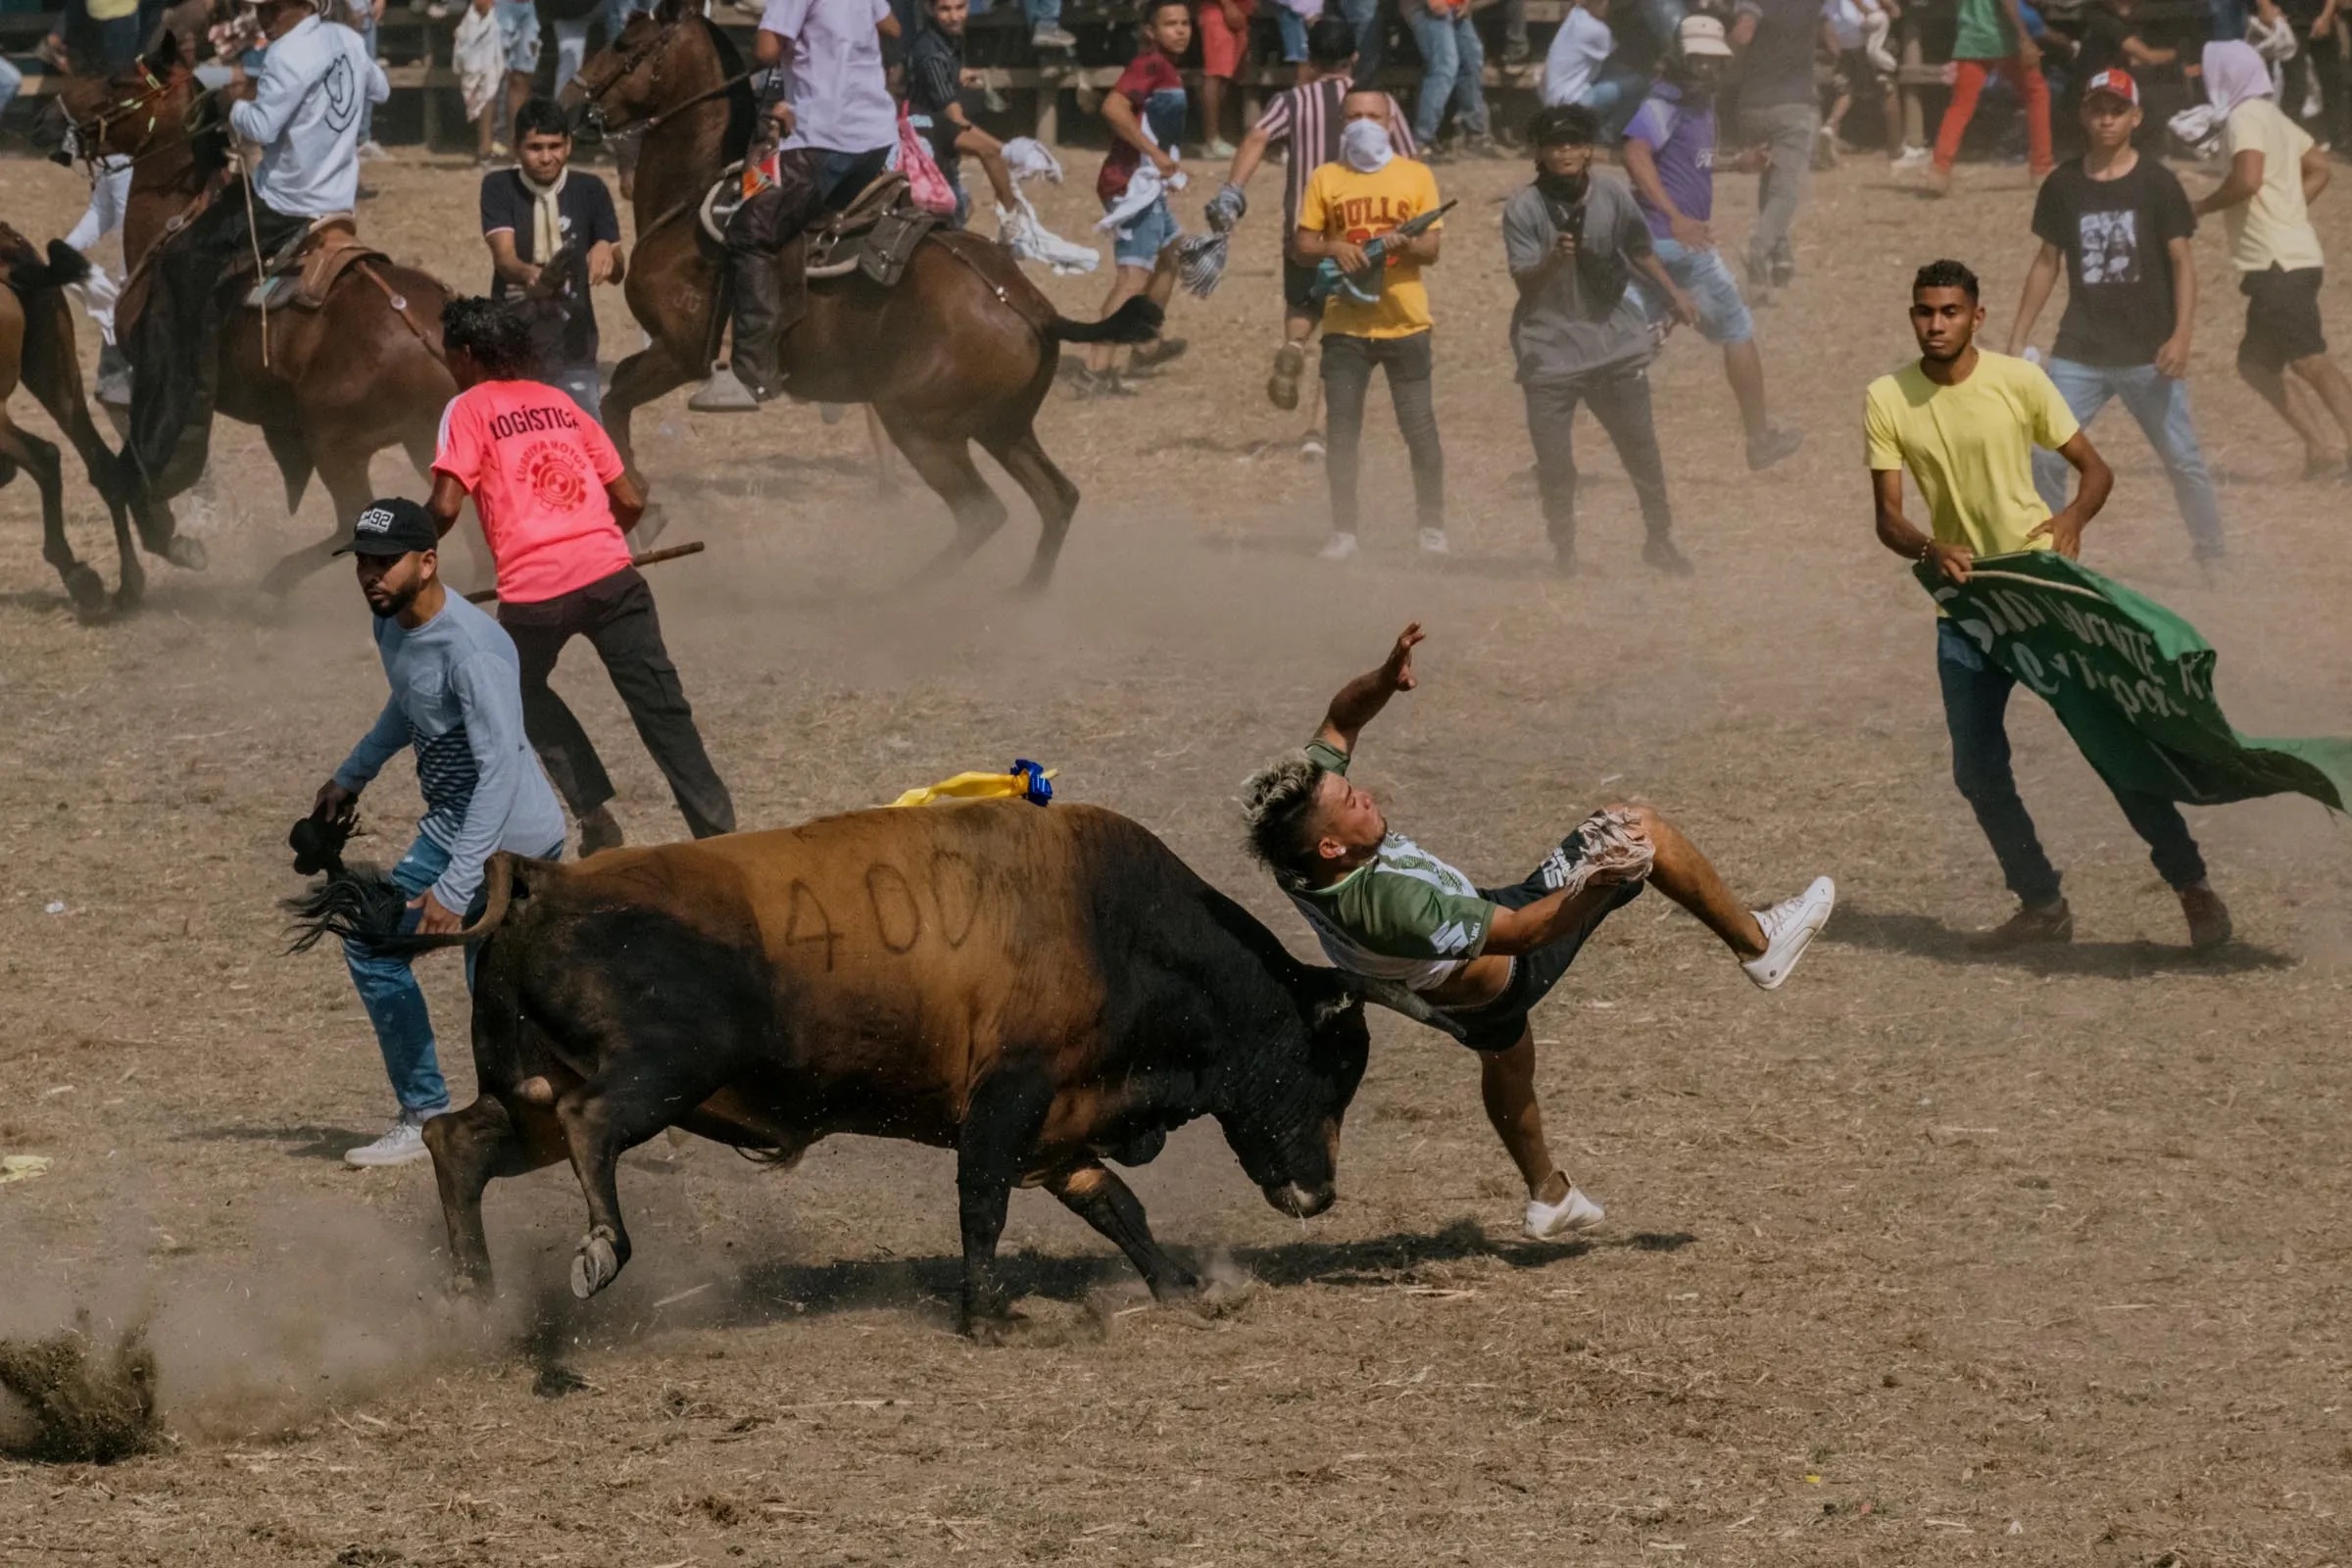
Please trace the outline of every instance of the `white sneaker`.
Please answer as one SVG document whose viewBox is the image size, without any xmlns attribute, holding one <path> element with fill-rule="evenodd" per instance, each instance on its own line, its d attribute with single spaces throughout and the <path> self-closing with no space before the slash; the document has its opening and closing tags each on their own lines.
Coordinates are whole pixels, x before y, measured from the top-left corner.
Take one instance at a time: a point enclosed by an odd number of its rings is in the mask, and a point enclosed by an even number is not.
<svg viewBox="0 0 2352 1568">
<path fill-rule="evenodd" d="M 1445 556 L 1449 554 L 1449 545 L 1446 533 L 1443 528 L 1426 528 L 1419 529 L 1418 540 L 1419 548 L 1424 555 Z"/>
<path fill-rule="evenodd" d="M 1767 943 L 1764 955 L 1740 964 L 1752 982 L 1761 989 L 1772 990 L 1783 984 L 1831 915 L 1837 894 L 1831 877 L 1817 877 L 1801 894 L 1755 913 Z"/>
<path fill-rule="evenodd" d="M 1533 1240 L 1545 1241 L 1581 1234 L 1598 1228 L 1605 1220 L 1605 1210 L 1571 1184 L 1564 1199 L 1556 1204 L 1546 1204 L 1531 1198 L 1525 1211 L 1525 1233 Z"/>
<path fill-rule="evenodd" d="M 1899 154 L 1890 161 L 1892 167 L 1899 170 L 1906 170 L 1924 167 L 1932 162 L 1933 154 L 1929 148 L 1915 144 L 1904 146 Z"/>
<path fill-rule="evenodd" d="M 1355 533 L 1334 531 L 1319 554 L 1319 559 L 1328 562 L 1343 562 L 1353 558 L 1358 552 L 1358 539 Z"/>
<path fill-rule="evenodd" d="M 386 159 L 391 156 L 388 150 L 373 138 L 359 144 L 356 150 L 358 158 L 370 161 Z"/>
<path fill-rule="evenodd" d="M 423 1114 L 404 1111 L 378 1140 L 350 1150 L 344 1153 L 345 1164 L 356 1169 L 405 1164 L 428 1157 L 429 1152 L 421 1140 L 421 1125 L 426 1118 Z"/>
</svg>

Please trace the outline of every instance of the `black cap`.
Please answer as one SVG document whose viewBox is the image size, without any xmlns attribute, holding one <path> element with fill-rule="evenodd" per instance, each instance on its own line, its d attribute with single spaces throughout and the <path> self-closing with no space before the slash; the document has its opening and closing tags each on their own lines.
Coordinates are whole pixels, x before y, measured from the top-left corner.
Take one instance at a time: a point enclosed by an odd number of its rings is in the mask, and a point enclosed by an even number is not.
<svg viewBox="0 0 2352 1568">
<path fill-rule="evenodd" d="M 398 557 L 414 552 L 437 550 L 439 532 L 430 514 L 422 505 L 403 497 L 375 499 L 356 518 L 352 537 L 332 554 L 339 556 L 357 554 L 377 557 Z"/>
</svg>

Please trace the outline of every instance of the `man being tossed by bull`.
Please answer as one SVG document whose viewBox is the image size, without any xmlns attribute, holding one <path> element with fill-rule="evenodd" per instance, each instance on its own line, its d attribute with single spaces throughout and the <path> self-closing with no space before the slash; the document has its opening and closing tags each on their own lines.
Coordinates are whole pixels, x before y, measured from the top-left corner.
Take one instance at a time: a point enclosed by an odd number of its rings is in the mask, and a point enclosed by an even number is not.
<svg viewBox="0 0 2352 1568">
<path fill-rule="evenodd" d="M 1250 847 L 1311 924 L 1332 963 L 1353 973 L 1403 983 L 1464 1026 L 1467 1046 L 1481 1054 L 1484 1108 L 1529 1188 L 1524 1229 L 1537 1241 L 1567 1237 L 1599 1225 L 1604 1209 L 1575 1187 L 1548 1152 L 1535 1090 L 1531 1009 L 1560 981 L 1600 920 L 1650 885 L 1691 912 L 1731 948 L 1750 980 L 1767 991 L 1781 986 L 1832 912 L 1835 884 L 1821 876 L 1794 898 L 1753 912 L 1734 897 L 1710 862 L 1681 832 L 1645 805 L 1610 805 L 1584 820 L 1522 882 L 1482 890 L 1463 873 L 1392 829 L 1373 797 L 1347 777 L 1358 734 L 1395 695 L 1416 687 L 1411 652 L 1424 636 L 1417 622 L 1406 627 L 1384 663 L 1341 688 L 1304 754 L 1257 772 L 1246 789 Z"/>
<path fill-rule="evenodd" d="M 514 643 L 497 621 L 446 589 L 438 575 L 438 532 L 430 513 L 411 500 L 376 500 L 357 518 L 352 539 L 337 553 L 356 556 L 358 583 L 375 617 L 373 635 L 392 692 L 374 724 L 318 793 L 312 816 L 348 831 L 362 792 L 396 752 L 412 746 L 425 809 L 414 842 L 390 873 L 409 903 L 400 930 L 435 936 L 459 931 L 485 906 L 484 865 L 492 852 L 505 850 L 542 858 L 560 858 L 565 833 L 562 809 L 524 733 L 519 661 Z M 421 1124 L 450 1109 L 425 999 L 411 969 L 411 956 L 353 940 L 345 944 L 346 962 L 374 1030 L 401 1110 L 384 1136 L 344 1155 L 354 1167 L 400 1164 L 426 1156 Z M 474 949 L 466 957 L 470 985 Z"/>
<path fill-rule="evenodd" d="M 311 0 L 260 0 L 254 9 L 269 43 L 258 84 L 235 63 L 224 95 L 230 129 L 263 150 L 246 190 L 233 179 L 182 230 L 162 240 L 150 297 L 134 322 L 127 348 L 133 370 L 129 437 L 119 463 L 130 495 L 144 502 L 165 501 L 196 481 L 205 467 L 217 379 L 220 328 L 235 293 L 251 286 L 251 273 L 237 268 L 258 250 L 266 259 L 320 219 L 350 213 L 356 204 L 362 108 L 388 100 L 389 83 L 358 31 L 324 20 Z"/>
</svg>

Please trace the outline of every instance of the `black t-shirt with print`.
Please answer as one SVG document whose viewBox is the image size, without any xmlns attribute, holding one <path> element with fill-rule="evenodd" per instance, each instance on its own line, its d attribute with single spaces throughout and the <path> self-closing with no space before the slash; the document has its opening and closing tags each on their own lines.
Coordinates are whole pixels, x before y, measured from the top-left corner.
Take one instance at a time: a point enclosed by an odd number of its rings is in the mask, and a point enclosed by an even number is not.
<svg viewBox="0 0 2352 1568">
<path fill-rule="evenodd" d="M 578 242 L 582 251 L 597 240 L 618 244 L 621 237 L 616 212 L 608 187 L 598 176 L 570 168 L 557 198 L 559 244 Z M 548 260 L 535 254 L 535 203 L 518 171 L 511 168 L 484 174 L 479 192 L 480 226 L 485 235 L 498 229 L 512 230 L 517 259 L 534 264 Z M 595 365 L 599 344 L 593 310 L 577 310 L 543 335 L 540 347 L 551 368 Z M 511 301 L 522 298 L 522 285 L 498 277 L 494 270 L 490 290 L 492 298 Z"/>
<path fill-rule="evenodd" d="M 2067 258 L 2069 296 L 2053 349 L 2055 357 L 2094 366 L 2135 366 L 2153 363 L 2157 348 L 2172 336 L 2175 322 L 2174 278 L 2167 243 L 2194 233 L 2194 214 L 2178 177 L 2154 158 L 2141 156 L 2131 172 L 2113 180 L 2092 180 L 2080 160 L 2061 165 L 2042 184 L 2032 224 L 2036 237 L 2062 251 Z"/>
</svg>

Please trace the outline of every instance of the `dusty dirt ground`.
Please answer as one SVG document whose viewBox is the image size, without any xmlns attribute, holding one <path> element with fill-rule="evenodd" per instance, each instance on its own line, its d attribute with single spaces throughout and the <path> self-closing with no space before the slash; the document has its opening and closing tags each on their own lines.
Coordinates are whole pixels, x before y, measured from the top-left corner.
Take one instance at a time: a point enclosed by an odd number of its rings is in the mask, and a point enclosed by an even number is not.
<svg viewBox="0 0 2352 1568">
<path fill-rule="evenodd" d="M 1306 952 L 1306 930 L 1238 850 L 1236 793 L 1410 616 L 1429 624 L 1422 687 L 1369 731 L 1363 772 L 1400 825 L 1491 881 L 1515 877 L 1592 804 L 1627 793 L 1658 802 L 1758 900 L 1836 873 L 1840 912 L 1788 990 L 1758 995 L 1689 919 L 1645 900 L 1615 919 L 1537 1019 L 1553 1139 L 1612 1222 L 1589 1247 L 1518 1241 L 1518 1196 L 1458 1048 L 1382 1016 L 1333 1212 L 1304 1226 L 1267 1209 L 1205 1123 L 1133 1179 L 1162 1235 L 1255 1285 L 1243 1311 L 1212 1321 L 1151 1307 L 1124 1261 L 1042 1193 L 1016 1197 L 1006 1245 L 1041 1344 L 981 1349 L 952 1334 L 953 1165 L 946 1153 L 846 1139 L 774 1177 L 712 1146 L 653 1143 L 626 1162 L 638 1259 L 609 1295 L 574 1312 L 561 1285 L 581 1203 L 563 1170 L 498 1186 L 488 1206 L 507 1297 L 487 1324 L 453 1316 L 435 1292 L 439 1216 L 427 1166 L 361 1175 L 336 1159 L 391 1112 L 366 1020 L 331 956 L 278 956 L 283 831 L 382 701 L 361 602 L 338 571 L 276 603 L 253 587 L 269 559 L 329 527 L 322 496 L 290 523 L 254 432 L 223 426 L 207 575 L 157 565 L 149 610 L 120 624 L 81 624 L 41 562 L 29 484 L 0 499 L 0 1152 L 50 1155 L 48 1175 L 0 1188 L 0 1333 L 145 1321 L 162 1369 L 166 1446 L 111 1468 L 0 1464 L 0 1559 L 11 1563 L 615 1564 L 1013 1561 L 1159 1565 L 1468 1562 L 2313 1564 L 2352 1561 L 2344 1000 L 2352 976 L 2351 867 L 2340 827 L 2299 799 L 2192 813 L 2242 936 L 2202 963 L 2121 816 L 2043 709 L 2012 718 L 2025 793 L 2069 876 L 2082 940 L 2045 956 L 1977 962 L 1955 935 L 2004 910 L 1993 862 L 1948 780 L 1924 597 L 1871 538 L 1858 427 L 1864 382 L 1905 357 L 1908 270 L 1948 251 L 1983 270 L 1998 343 L 2029 253 L 2024 172 L 1972 166 L 1952 202 L 1923 204 L 1868 160 L 1816 181 L 1798 284 L 1759 318 L 1780 416 L 1809 433 L 1795 461 L 1751 477 L 1713 351 L 1678 336 L 1656 373 L 1688 582 L 1643 571 L 1631 491 L 1592 426 L 1583 577 L 1550 576 L 1505 349 L 1497 209 L 1517 165 L 1442 170 L 1463 201 L 1434 278 L 1454 558 L 1421 560 L 1385 396 L 1371 414 L 1365 557 L 1322 564 L 1322 480 L 1259 392 L 1277 318 L 1270 173 L 1222 292 L 1174 313 L 1193 353 L 1131 402 L 1048 405 L 1041 431 L 1087 495 L 1053 592 L 1009 597 L 1034 534 L 1026 511 L 952 584 L 915 594 L 895 585 L 948 531 L 929 495 L 876 496 L 856 418 L 828 429 L 806 408 L 726 423 L 651 410 L 640 441 L 681 537 L 711 548 L 655 577 L 672 647 L 747 826 L 790 823 L 1018 754 L 1051 760 L 1066 794 L 1131 812 Z M 2223 699 L 2252 733 L 2352 729 L 2341 491 L 2296 483 L 2299 456 L 2230 371 L 2240 307 L 2209 231 L 2194 382 L 2234 553 L 2212 582 L 2195 573 L 2160 472 L 2119 411 L 2093 429 L 2123 475 L 2086 559 L 2185 612 L 2223 651 Z M 411 155 L 369 171 L 376 240 L 478 287 L 470 168 Z M 561 679 L 608 750 L 633 834 L 677 837 L 677 816 L 585 651 Z M 83 198 L 65 171 L 7 165 L 10 222 L 62 233 Z M 457 963 L 428 972 L 454 1090 L 471 1094 Z M 373 851 L 396 854 L 414 808 L 400 763 L 368 797 Z M 1048 221 L 1083 232 L 1093 157 L 1076 153 Z M 74 538 L 105 551 L 102 513 L 74 479 Z M 1744 239 L 1753 187 L 1726 180 L 1722 232 Z M 2352 204 L 2320 204 L 2330 247 L 2352 251 Z M 1054 279 L 1063 309 L 1091 316 L 1102 284 Z M 608 298 L 607 354 L 634 343 Z"/>
</svg>

